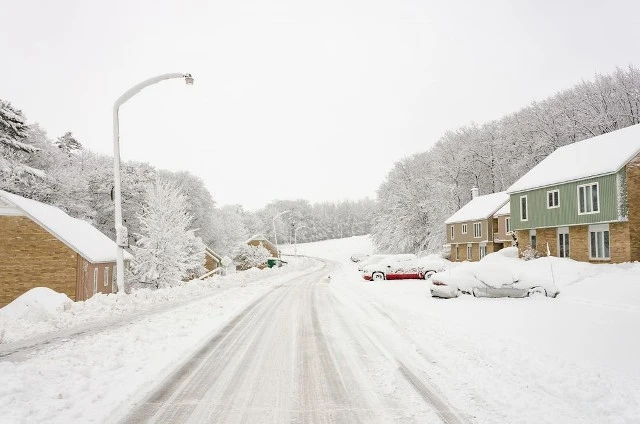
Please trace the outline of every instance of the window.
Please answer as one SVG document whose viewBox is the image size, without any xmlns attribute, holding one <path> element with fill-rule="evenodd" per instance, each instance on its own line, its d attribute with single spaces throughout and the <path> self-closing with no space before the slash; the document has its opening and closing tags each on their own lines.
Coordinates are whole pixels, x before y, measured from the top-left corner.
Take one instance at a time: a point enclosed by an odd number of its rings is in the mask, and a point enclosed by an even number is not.
<svg viewBox="0 0 640 424">
<path fill-rule="evenodd" d="M 457 244 L 455 247 L 455 261 L 460 260 L 460 256 L 459 247 Z"/>
<path fill-rule="evenodd" d="M 530 230 L 530 245 L 532 249 L 536 250 L 537 248 L 537 237 L 536 230 Z"/>
<path fill-rule="evenodd" d="M 510 221 L 510 217 L 506 217 L 505 220 L 505 234 L 509 234 L 511 231 Z"/>
<path fill-rule="evenodd" d="M 109 284 L 109 268 L 107 265 L 104 270 L 104 279 L 103 284 L 104 282 L 104 287 L 107 287 Z"/>
<path fill-rule="evenodd" d="M 481 259 L 486 256 L 486 245 L 480 245 L 480 259 Z"/>
<path fill-rule="evenodd" d="M 467 234 L 467 224 L 462 224 L 462 234 Z"/>
<path fill-rule="evenodd" d="M 520 217 L 521 221 L 527 221 L 528 219 L 528 213 L 527 196 L 525 195 L 520 197 Z"/>
<path fill-rule="evenodd" d="M 582 214 L 599 213 L 599 189 L 598 183 L 589 183 L 591 184 L 582 185 L 578 186 L 578 213 Z"/>
<path fill-rule="evenodd" d="M 559 206 L 559 190 L 553 190 L 551 191 L 547 191 L 547 209 L 556 208 L 560 207 Z"/>
<path fill-rule="evenodd" d="M 567 227 L 558 228 L 558 256 L 564 258 L 570 257 L 569 242 L 569 232 Z"/>
<path fill-rule="evenodd" d="M 474 230 L 474 238 L 478 238 L 482 237 L 482 224 L 480 223 L 475 223 L 473 224 Z"/>
<path fill-rule="evenodd" d="M 603 225 L 595 225 L 589 226 L 589 239 L 590 259 L 610 259 L 610 236 L 608 223 Z"/>
<path fill-rule="evenodd" d="M 451 225 L 450 230 L 450 238 L 453 239 L 454 239 L 454 225 Z"/>
<path fill-rule="evenodd" d="M 467 260 L 472 260 L 472 247 L 473 246 L 469 245 L 467 247 Z"/>
<path fill-rule="evenodd" d="M 96 268 L 94 269 L 93 282 L 93 294 L 97 293 L 98 289 L 98 268 Z"/>
</svg>

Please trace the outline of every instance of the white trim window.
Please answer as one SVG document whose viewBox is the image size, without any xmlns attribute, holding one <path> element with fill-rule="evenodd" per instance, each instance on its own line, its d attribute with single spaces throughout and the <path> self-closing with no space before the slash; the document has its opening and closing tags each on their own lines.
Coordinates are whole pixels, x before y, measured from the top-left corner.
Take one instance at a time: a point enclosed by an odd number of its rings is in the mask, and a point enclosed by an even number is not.
<svg viewBox="0 0 640 424">
<path fill-rule="evenodd" d="M 506 217 L 505 220 L 505 234 L 509 234 L 511 231 L 510 221 L 510 217 Z"/>
<path fill-rule="evenodd" d="M 109 267 L 107 266 L 105 266 L 104 271 L 103 281 L 104 287 L 107 287 L 109 284 Z"/>
<path fill-rule="evenodd" d="M 520 196 L 520 220 L 523 221 L 527 221 L 528 219 L 528 202 L 527 195 L 523 195 L 525 196 Z"/>
<path fill-rule="evenodd" d="M 589 225 L 589 258 L 595 260 L 610 260 L 610 233 L 608 224 L 601 224 L 599 225 Z"/>
<path fill-rule="evenodd" d="M 467 245 L 467 260 L 471 261 L 473 259 L 472 256 L 472 245 Z"/>
<path fill-rule="evenodd" d="M 550 190 L 552 191 L 547 191 L 547 209 L 559 208 L 559 190 Z"/>
<path fill-rule="evenodd" d="M 462 224 L 462 226 L 461 233 L 463 234 L 467 234 L 467 224 L 465 223 L 466 224 Z"/>
<path fill-rule="evenodd" d="M 455 245 L 455 259 L 456 261 L 460 260 L 460 256 L 459 245 Z"/>
<path fill-rule="evenodd" d="M 94 268 L 93 277 L 93 294 L 97 293 L 98 289 L 98 268 Z"/>
<path fill-rule="evenodd" d="M 480 259 L 481 259 L 486 256 L 486 244 L 481 244 L 480 247 Z"/>
<path fill-rule="evenodd" d="M 599 183 L 595 182 L 596 183 L 591 183 L 577 186 L 578 204 L 578 215 L 588 214 L 599 213 Z"/>
<path fill-rule="evenodd" d="M 558 239 L 558 257 L 566 258 L 570 257 L 570 250 L 569 231 L 568 227 L 560 227 L 557 229 Z"/>
<path fill-rule="evenodd" d="M 537 233 L 535 229 L 531 230 L 530 230 L 529 236 L 530 234 L 530 245 L 531 249 L 536 250 L 537 250 Z"/>
<path fill-rule="evenodd" d="M 450 239 L 453 240 L 454 238 L 454 225 L 452 224 L 450 228 Z"/>
<path fill-rule="evenodd" d="M 482 236 L 482 223 L 480 222 L 473 224 L 474 232 L 474 238 L 481 238 Z"/>
</svg>

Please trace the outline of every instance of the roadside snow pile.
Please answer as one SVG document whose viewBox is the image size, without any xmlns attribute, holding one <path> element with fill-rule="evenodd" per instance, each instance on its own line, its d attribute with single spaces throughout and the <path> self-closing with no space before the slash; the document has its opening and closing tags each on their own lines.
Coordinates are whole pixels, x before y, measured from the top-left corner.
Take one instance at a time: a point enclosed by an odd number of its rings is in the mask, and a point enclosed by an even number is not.
<svg viewBox="0 0 640 424">
<path fill-rule="evenodd" d="M 11 343 L 38 335 L 90 323 L 106 325 L 134 313 L 171 307 L 182 304 L 230 289 L 244 287 L 249 284 L 269 282 L 272 277 L 276 277 L 308 267 L 310 259 L 300 259 L 285 267 L 234 273 L 226 276 L 215 276 L 202 281 L 195 280 L 176 286 L 155 290 L 144 288 L 133 290 L 131 294 L 97 294 L 85 301 L 73 302 L 65 295 L 46 288 L 39 288 L 31 290 L 0 310 L 0 343 Z"/>
<path fill-rule="evenodd" d="M 64 294 L 45 287 L 36 287 L 26 292 L 4 307 L 0 308 L 0 316 L 13 319 L 34 322 L 45 320 L 51 315 L 69 308 L 73 302 L 69 297 Z"/>
</svg>

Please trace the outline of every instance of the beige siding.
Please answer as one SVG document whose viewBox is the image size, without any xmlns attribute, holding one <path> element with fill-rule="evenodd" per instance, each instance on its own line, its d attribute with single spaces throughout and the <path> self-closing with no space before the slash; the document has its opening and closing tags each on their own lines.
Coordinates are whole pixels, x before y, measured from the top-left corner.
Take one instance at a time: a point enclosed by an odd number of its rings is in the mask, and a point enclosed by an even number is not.
<svg viewBox="0 0 640 424">
<path fill-rule="evenodd" d="M 470 221 L 462 223 L 448 224 L 446 225 L 447 235 L 447 243 L 476 243 L 484 241 L 492 241 L 494 225 L 493 219 L 483 219 L 485 220 Z M 474 238 L 474 233 L 473 224 L 478 222 L 482 224 L 482 236 L 479 238 Z M 467 233 L 463 235 L 462 230 L 463 223 L 467 225 Z M 451 226 L 454 226 L 454 238 L 451 237 Z"/>
</svg>

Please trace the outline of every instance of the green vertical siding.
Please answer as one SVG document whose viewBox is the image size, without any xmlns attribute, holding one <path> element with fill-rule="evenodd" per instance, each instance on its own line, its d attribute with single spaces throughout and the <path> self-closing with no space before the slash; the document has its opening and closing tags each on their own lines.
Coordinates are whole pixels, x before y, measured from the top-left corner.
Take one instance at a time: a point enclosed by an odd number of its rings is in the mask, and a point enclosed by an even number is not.
<svg viewBox="0 0 640 424">
<path fill-rule="evenodd" d="M 511 206 L 511 225 L 513 230 L 547 227 L 586 224 L 618 220 L 617 185 L 615 174 L 582 180 L 578 182 L 561 184 L 544 188 L 532 190 L 520 193 L 511 194 L 510 198 Z M 599 213 L 578 215 L 578 185 L 599 182 L 599 193 L 600 209 Z M 553 190 L 559 190 L 559 208 L 547 209 L 547 192 Z M 528 221 L 521 221 L 520 207 L 520 197 L 527 194 L 528 210 Z"/>
</svg>

